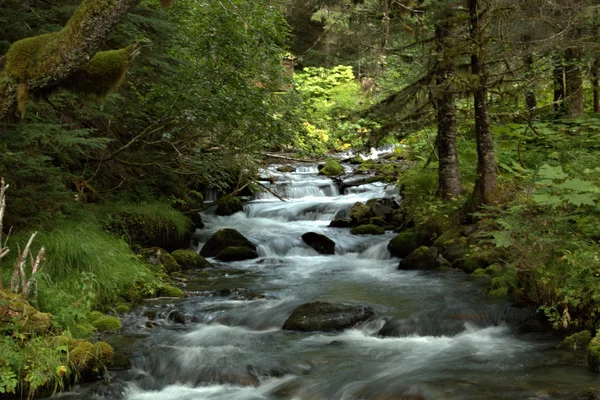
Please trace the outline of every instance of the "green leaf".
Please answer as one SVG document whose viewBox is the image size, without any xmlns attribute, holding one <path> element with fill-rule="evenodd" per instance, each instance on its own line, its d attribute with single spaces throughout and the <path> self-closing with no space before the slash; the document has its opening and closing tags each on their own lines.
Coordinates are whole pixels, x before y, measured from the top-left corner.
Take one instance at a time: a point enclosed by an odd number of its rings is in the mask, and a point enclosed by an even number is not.
<svg viewBox="0 0 600 400">
<path fill-rule="evenodd" d="M 492 240 L 496 247 L 504 248 L 509 247 L 513 244 L 512 239 L 510 233 L 506 231 L 494 231 L 496 232 L 492 232 L 493 240 Z"/>
<path fill-rule="evenodd" d="M 540 194 L 535 194 L 532 196 L 534 201 L 539 205 L 548 206 L 554 208 L 563 203 L 565 201 L 562 197 L 545 193 L 538 193 Z"/>
<path fill-rule="evenodd" d="M 566 178 L 568 176 L 563 170 L 561 166 L 553 167 L 545 163 L 538 171 L 538 175 L 543 179 L 549 179 L 553 180 L 562 179 Z"/>
<path fill-rule="evenodd" d="M 579 194 L 575 194 L 565 197 L 567 198 L 569 203 L 578 207 L 582 205 L 586 205 L 595 206 L 594 197 L 592 194 L 584 193 L 577 193 Z"/>
<path fill-rule="evenodd" d="M 556 188 L 560 189 L 564 189 L 571 190 L 577 192 L 594 192 L 598 190 L 591 182 L 582 180 L 578 178 L 573 178 L 575 179 L 570 179 L 556 186 Z"/>
</svg>

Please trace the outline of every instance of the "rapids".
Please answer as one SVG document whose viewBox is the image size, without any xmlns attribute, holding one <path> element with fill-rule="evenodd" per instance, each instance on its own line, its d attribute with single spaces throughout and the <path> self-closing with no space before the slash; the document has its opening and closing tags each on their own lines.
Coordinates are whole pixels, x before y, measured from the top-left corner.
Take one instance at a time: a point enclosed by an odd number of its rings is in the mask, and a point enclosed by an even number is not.
<svg viewBox="0 0 600 400">
<path fill-rule="evenodd" d="M 343 194 L 330 179 L 318 176 L 316 165 L 298 166 L 296 173 L 278 173 L 274 165 L 264 172 L 274 177 L 271 189 L 290 200 L 283 203 L 269 193 L 261 194 L 246 205 L 244 211 L 228 217 L 203 214 L 206 228 L 198 232 L 200 245 L 217 230 L 227 227 L 236 229 L 258 245 L 259 259 L 226 264 L 215 262 L 215 267 L 229 272 L 213 279 L 209 287 L 191 280 L 185 289 L 195 295 L 179 301 L 167 300 L 152 302 L 124 317 L 124 337 L 129 338 L 132 366 L 129 370 L 113 371 L 110 385 L 87 386 L 63 396 L 76 399 L 176 400 L 221 399 L 225 400 L 296 399 L 518 399 L 577 398 L 574 393 L 589 387 L 600 388 L 597 376 L 588 373 L 586 367 L 565 360 L 566 353 L 557 349 L 558 339 L 547 333 L 533 333 L 522 328 L 533 319 L 532 314 L 486 296 L 485 283 L 458 271 L 417 272 L 397 270 L 398 260 L 391 257 L 385 246 L 394 234 L 379 236 L 354 236 L 347 230 L 327 227 L 336 214 L 345 212 L 354 202 L 395 195 L 394 189 L 382 184 L 365 185 Z M 313 300 L 356 303 L 370 306 L 379 314 L 378 319 L 339 333 L 307 333 L 283 331 L 281 327 L 294 308 Z M 320 255 L 301 241 L 301 235 L 310 231 L 325 234 L 336 243 L 335 255 Z M 185 325 L 171 323 L 166 316 L 171 309 L 181 310 L 187 320 Z M 149 309 L 157 314 L 156 327 L 145 327 L 146 315 Z"/>
</svg>

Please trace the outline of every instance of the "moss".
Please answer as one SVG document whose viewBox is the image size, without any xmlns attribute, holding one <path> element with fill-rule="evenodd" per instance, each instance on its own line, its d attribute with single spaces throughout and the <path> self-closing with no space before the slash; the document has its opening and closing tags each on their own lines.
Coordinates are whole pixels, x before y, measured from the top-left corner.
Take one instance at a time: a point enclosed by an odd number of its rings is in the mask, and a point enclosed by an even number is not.
<svg viewBox="0 0 600 400">
<path fill-rule="evenodd" d="M 180 289 L 170 285 L 164 285 L 158 292 L 159 296 L 164 297 L 172 297 L 181 298 L 185 296 L 184 292 Z"/>
<path fill-rule="evenodd" d="M 466 256 L 468 257 L 457 258 L 452 264 L 453 268 L 462 269 L 464 272 L 471 273 L 480 268 L 485 268 L 485 266 L 479 259 L 472 257 Z"/>
<path fill-rule="evenodd" d="M 115 311 L 118 313 L 127 313 L 131 311 L 131 307 L 126 303 L 120 303 L 115 307 Z"/>
<path fill-rule="evenodd" d="M 92 311 L 88 313 L 87 317 L 90 322 L 93 322 L 99 319 L 100 318 L 104 317 L 104 314 L 98 311 Z"/>
<path fill-rule="evenodd" d="M 575 351 L 584 350 L 588 345 L 592 339 L 591 333 L 588 329 L 580 332 L 576 333 L 565 338 L 559 345 L 559 347 Z"/>
<path fill-rule="evenodd" d="M 489 278 L 489 276 L 486 272 L 486 270 L 482 268 L 477 268 L 472 274 L 472 276 L 477 277 L 482 277 Z"/>
<path fill-rule="evenodd" d="M 111 331 L 121 329 L 122 325 L 121 321 L 118 317 L 108 316 L 104 316 L 99 318 L 92 322 L 92 324 L 97 330 L 102 331 Z"/>
<path fill-rule="evenodd" d="M 122 49 L 99 52 L 79 70 L 61 85 L 61 86 L 75 93 L 91 94 L 99 96 L 103 96 L 117 88 L 123 80 L 129 67 L 131 54 L 133 50 L 132 45 Z"/>
<path fill-rule="evenodd" d="M 228 216 L 234 214 L 243 210 L 243 206 L 242 202 L 238 197 L 234 196 L 227 196 L 220 200 L 215 213 L 220 216 Z"/>
<path fill-rule="evenodd" d="M 393 255 L 397 257 L 407 257 L 410 253 L 423 244 L 423 240 L 421 235 L 414 230 L 407 230 L 400 233 L 393 238 L 388 244 L 387 248 L 389 252 Z"/>
<path fill-rule="evenodd" d="M 369 224 L 365 224 L 367 225 L 362 225 L 355 227 L 351 229 L 351 233 L 357 235 L 367 234 L 372 235 L 383 235 L 385 232 L 384 228 L 375 225 Z"/>
<path fill-rule="evenodd" d="M 345 171 L 344 167 L 337 161 L 333 159 L 328 159 L 330 160 L 327 160 L 323 168 L 319 171 L 319 175 L 334 176 L 336 176 L 343 175 Z"/>
<path fill-rule="evenodd" d="M 211 264 L 203 257 L 198 254 L 197 252 L 188 250 L 177 250 L 170 254 L 177 263 L 184 268 L 210 268 Z"/>
<path fill-rule="evenodd" d="M 292 173 L 296 171 L 296 168 L 290 165 L 285 165 L 277 168 L 278 173 L 279 172 L 286 173 Z"/>
<path fill-rule="evenodd" d="M 179 265 L 176 259 L 173 255 L 168 253 L 165 253 L 160 255 L 160 261 L 164 269 L 167 273 L 171 273 L 179 270 Z"/>
<path fill-rule="evenodd" d="M 378 217 L 374 217 L 369 220 L 370 224 L 382 227 L 384 227 L 387 225 L 386 221 L 382 218 Z"/>
<path fill-rule="evenodd" d="M 349 210 L 348 215 L 354 225 L 358 224 L 360 220 L 370 219 L 373 215 L 371 208 L 367 205 L 360 202 L 356 202 Z"/>
<path fill-rule="evenodd" d="M 440 261 L 437 249 L 434 247 L 421 246 L 400 261 L 399 269 L 406 270 L 428 270 L 440 267 Z"/>
<path fill-rule="evenodd" d="M 100 342 L 93 344 L 84 340 L 71 340 L 69 344 L 69 360 L 71 365 L 82 375 L 90 375 L 93 373 L 97 373 L 105 369 L 105 367 L 111 363 L 113 358 L 114 352 L 111 346 L 104 342 Z"/>
<path fill-rule="evenodd" d="M 590 342 L 587 347 L 588 359 L 588 366 L 589 370 L 596 373 L 600 372 L 600 334 L 597 334 Z"/>
<path fill-rule="evenodd" d="M 7 290 L 0 290 L 0 324 L 9 324 L 14 323 L 19 326 L 19 331 L 23 333 L 38 335 L 42 335 L 50 330 L 52 326 L 52 315 L 48 313 L 42 313 L 32 306 L 21 296 Z"/>
<path fill-rule="evenodd" d="M 83 338 L 87 338 L 91 336 L 95 333 L 96 329 L 91 323 L 87 322 L 78 322 L 80 323 L 76 323 L 71 326 L 71 332 L 74 337 Z"/>
<path fill-rule="evenodd" d="M 444 249 L 450 243 L 454 243 L 453 241 L 461 237 L 460 228 L 453 228 L 443 232 L 435 241 L 433 245 L 440 249 Z"/>
<path fill-rule="evenodd" d="M 503 272 L 504 269 L 502 265 L 498 264 L 492 264 L 485 269 L 486 274 L 487 274 L 492 277 L 496 277 L 500 276 Z"/>
<path fill-rule="evenodd" d="M 247 247 L 241 246 L 231 246 L 228 247 L 218 254 L 216 258 L 221 261 L 228 262 L 245 260 L 250 259 L 259 258 L 256 250 Z"/>
<path fill-rule="evenodd" d="M 4 70 L 14 79 L 21 82 L 31 78 L 35 78 L 40 73 L 35 63 L 36 56 L 52 38 L 53 34 L 44 34 L 38 36 L 30 37 L 13 43 L 6 55 L 6 62 Z"/>
</svg>

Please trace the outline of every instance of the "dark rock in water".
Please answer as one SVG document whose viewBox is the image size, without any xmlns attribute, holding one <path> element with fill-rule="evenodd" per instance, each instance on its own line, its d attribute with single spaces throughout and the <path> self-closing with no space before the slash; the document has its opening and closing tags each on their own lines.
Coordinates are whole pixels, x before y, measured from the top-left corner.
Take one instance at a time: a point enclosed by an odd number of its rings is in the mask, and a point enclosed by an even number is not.
<svg viewBox="0 0 600 400">
<path fill-rule="evenodd" d="M 180 311 L 178 310 L 173 310 L 169 312 L 166 319 L 174 323 L 181 324 L 185 324 L 185 318 L 184 314 Z"/>
<path fill-rule="evenodd" d="M 352 227 L 351 233 L 355 235 L 382 235 L 385 233 L 385 229 L 382 227 L 371 224 L 363 224 L 365 225 L 360 225 L 353 228 Z"/>
<path fill-rule="evenodd" d="M 328 238 L 327 236 L 313 232 L 308 232 L 302 235 L 302 240 L 316 251 L 321 254 L 334 254 L 335 242 Z"/>
<path fill-rule="evenodd" d="M 387 248 L 390 253 L 394 256 L 402 258 L 408 256 L 412 252 L 423 244 L 423 240 L 422 235 L 418 233 L 415 230 L 411 229 L 402 232 L 397 235 L 388 243 Z"/>
<path fill-rule="evenodd" d="M 374 216 L 369 206 L 360 202 L 356 202 L 350 209 L 348 213 L 349 216 L 353 225 L 357 225 L 362 220 L 368 220 Z"/>
<path fill-rule="evenodd" d="M 283 326 L 284 330 L 305 331 L 337 331 L 353 327 L 360 322 L 366 321 L 376 314 L 371 308 L 359 305 L 345 304 L 338 304 L 323 302 L 311 302 L 303 305 L 295 309 L 292 314 L 285 322 Z"/>
<path fill-rule="evenodd" d="M 243 210 L 243 206 L 241 201 L 238 197 L 232 196 L 227 196 L 220 200 L 215 213 L 220 216 L 228 216 L 236 213 Z"/>
<path fill-rule="evenodd" d="M 259 258 L 258 253 L 253 249 L 247 247 L 239 246 L 230 246 L 225 249 L 216 256 L 217 259 L 221 261 L 228 262 L 240 261 L 245 260 Z"/>
<path fill-rule="evenodd" d="M 394 198 L 381 198 L 379 199 L 372 199 L 366 202 L 374 216 L 382 219 L 386 221 L 391 221 L 394 216 L 395 212 L 399 209 L 399 205 Z"/>
<path fill-rule="evenodd" d="M 294 166 L 290 165 L 285 165 L 277 168 L 278 173 L 279 172 L 286 173 L 291 173 L 296 172 L 297 169 Z"/>
<path fill-rule="evenodd" d="M 204 228 L 205 225 L 203 221 L 202 217 L 199 212 L 195 212 L 191 214 L 191 220 L 193 224 L 196 229 L 200 229 Z"/>
<path fill-rule="evenodd" d="M 441 264 L 437 249 L 434 247 L 421 246 L 412 252 L 410 254 L 400 261 L 398 269 L 405 270 L 427 270 L 439 268 Z"/>
<path fill-rule="evenodd" d="M 350 221 L 349 212 L 351 206 L 349 205 L 345 207 L 336 212 L 335 217 L 334 215 L 334 220 L 337 219 L 346 219 Z"/>
<path fill-rule="evenodd" d="M 330 222 L 329 227 L 340 228 L 348 228 L 352 226 L 351 220 L 348 218 L 337 218 L 335 219 L 334 219 Z"/>
<path fill-rule="evenodd" d="M 213 266 L 203 257 L 199 255 L 196 251 L 186 250 L 182 250 L 177 250 L 172 253 L 171 254 L 179 266 L 180 265 L 183 269 L 196 268 L 209 268 Z"/>
<path fill-rule="evenodd" d="M 214 234 L 204 245 L 199 254 L 204 257 L 214 257 L 219 255 L 224 250 L 229 247 L 245 247 L 249 249 L 256 250 L 256 246 L 235 229 L 222 229 Z"/>
<path fill-rule="evenodd" d="M 465 257 L 468 251 L 468 246 L 457 241 L 454 243 L 448 244 L 442 254 L 443 254 L 444 258 L 451 262 L 453 262 L 458 259 Z"/>
</svg>

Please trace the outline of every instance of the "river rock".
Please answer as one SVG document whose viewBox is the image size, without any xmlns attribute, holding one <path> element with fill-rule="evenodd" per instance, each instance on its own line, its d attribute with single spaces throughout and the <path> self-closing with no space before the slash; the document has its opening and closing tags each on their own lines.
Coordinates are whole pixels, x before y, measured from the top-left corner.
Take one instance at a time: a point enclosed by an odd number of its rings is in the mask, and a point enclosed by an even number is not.
<svg viewBox="0 0 600 400">
<path fill-rule="evenodd" d="M 196 229 L 200 229 L 204 228 L 205 225 L 202 218 L 201 214 L 199 212 L 195 212 L 190 215 L 190 216 L 192 223 Z"/>
<path fill-rule="evenodd" d="M 399 205 L 394 198 L 381 198 L 379 199 L 371 199 L 366 203 L 370 208 L 374 216 L 382 219 L 386 221 L 391 221 L 395 213 L 395 211 L 399 209 Z"/>
<path fill-rule="evenodd" d="M 171 254 L 174 259 L 177 263 L 182 269 L 201 268 L 210 268 L 212 265 L 203 257 L 199 255 L 196 251 L 186 250 L 181 249 L 175 251 Z"/>
<path fill-rule="evenodd" d="M 376 225 L 370 224 L 363 224 L 365 225 L 360 225 L 355 227 L 351 229 L 351 233 L 355 235 L 382 235 L 385 233 L 385 229 L 382 227 Z"/>
<path fill-rule="evenodd" d="M 328 238 L 327 236 L 313 232 L 308 232 L 302 235 L 302 240 L 316 251 L 321 254 L 334 254 L 335 242 Z"/>
<path fill-rule="evenodd" d="M 283 326 L 284 330 L 305 331 L 337 331 L 353 327 L 357 324 L 373 317 L 376 313 L 370 308 L 362 305 L 344 304 L 337 304 L 317 301 L 305 304 L 295 309 L 291 315 L 285 322 Z"/>
<path fill-rule="evenodd" d="M 228 229 L 223 229 L 217 232 L 205 243 L 200 252 L 200 255 L 204 257 L 216 257 L 224 250 L 229 247 L 245 247 L 256 251 L 256 246 L 235 229 L 226 228 Z"/>
<path fill-rule="evenodd" d="M 228 216 L 236 213 L 243 210 L 243 205 L 241 201 L 238 197 L 232 196 L 226 196 L 220 200 L 215 213 L 220 216 Z"/>
<path fill-rule="evenodd" d="M 335 219 L 334 219 L 330 222 L 329 227 L 338 228 L 348 228 L 352 226 L 351 220 L 348 218 L 337 218 Z"/>
<path fill-rule="evenodd" d="M 421 246 L 400 261 L 398 269 L 405 270 L 427 270 L 439 268 L 441 264 L 437 249 L 434 247 Z"/>
<path fill-rule="evenodd" d="M 167 320 L 177 324 L 185 324 L 185 317 L 183 313 L 179 310 L 174 310 L 170 311 L 167 316 Z"/>
<path fill-rule="evenodd" d="M 284 165 L 277 168 L 278 173 L 279 172 L 286 173 L 291 173 L 296 172 L 297 168 L 291 165 Z"/>
<path fill-rule="evenodd" d="M 350 219 L 353 226 L 359 225 L 363 220 L 368 220 L 374 216 L 372 212 L 370 207 L 365 204 L 361 202 L 356 202 L 351 208 L 348 213 Z"/>
<path fill-rule="evenodd" d="M 423 240 L 422 236 L 413 229 L 407 230 L 398 234 L 388 243 L 387 248 L 390 253 L 394 256 L 402 258 L 408 256 L 412 252 L 423 244 Z"/>
<path fill-rule="evenodd" d="M 218 260 L 226 262 L 240 261 L 245 260 L 258 258 L 259 257 L 255 249 L 250 248 L 243 246 L 230 246 L 225 249 L 219 253 L 216 257 Z"/>
</svg>

